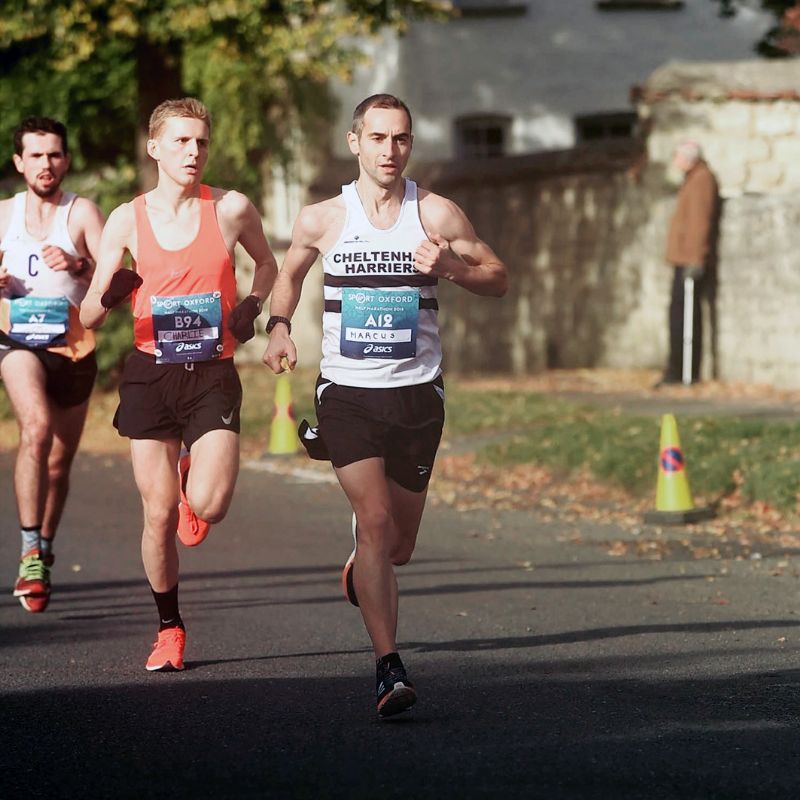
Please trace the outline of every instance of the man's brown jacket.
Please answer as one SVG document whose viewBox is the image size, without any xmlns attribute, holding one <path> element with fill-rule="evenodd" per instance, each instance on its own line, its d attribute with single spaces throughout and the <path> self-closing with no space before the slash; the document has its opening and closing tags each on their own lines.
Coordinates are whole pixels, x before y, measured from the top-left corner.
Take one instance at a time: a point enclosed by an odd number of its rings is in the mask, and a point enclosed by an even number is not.
<svg viewBox="0 0 800 800">
<path fill-rule="evenodd" d="M 715 255 L 719 198 L 717 181 L 705 161 L 700 160 L 687 174 L 678 194 L 676 207 L 671 221 L 667 239 L 666 260 L 674 266 L 699 266 L 706 267 Z"/>
</svg>

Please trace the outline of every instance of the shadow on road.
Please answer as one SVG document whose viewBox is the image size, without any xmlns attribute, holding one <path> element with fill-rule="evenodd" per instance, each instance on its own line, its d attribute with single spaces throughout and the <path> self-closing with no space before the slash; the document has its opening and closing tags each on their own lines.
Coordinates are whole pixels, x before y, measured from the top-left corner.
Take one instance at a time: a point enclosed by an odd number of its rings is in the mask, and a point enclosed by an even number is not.
<svg viewBox="0 0 800 800">
<path fill-rule="evenodd" d="M 266 671 L 263 679 L 198 681 L 190 673 L 148 676 L 138 685 L 105 690 L 75 689 L 18 693 L 2 696 L 0 777 L 4 798 L 28 796 L 33 785 L 38 797 L 149 798 L 466 798 L 487 797 L 564 798 L 697 798 L 796 797 L 798 720 L 796 710 L 800 672 L 788 671 L 694 680 L 574 678 L 542 677 L 543 664 L 510 674 L 498 666 L 475 675 L 455 660 L 451 670 L 426 675 L 417 709 L 399 725 L 375 720 L 365 678 L 274 679 Z"/>
</svg>

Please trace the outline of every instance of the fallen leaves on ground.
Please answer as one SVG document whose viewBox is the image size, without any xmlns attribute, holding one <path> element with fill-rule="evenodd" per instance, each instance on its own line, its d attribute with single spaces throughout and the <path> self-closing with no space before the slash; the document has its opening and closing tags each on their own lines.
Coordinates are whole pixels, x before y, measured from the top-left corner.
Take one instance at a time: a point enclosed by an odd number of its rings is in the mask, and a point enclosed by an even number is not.
<svg viewBox="0 0 800 800">
<path fill-rule="evenodd" d="M 717 518 L 694 525 L 664 526 L 644 525 L 643 514 L 652 508 L 653 500 L 632 497 L 622 490 L 599 483 L 587 475 L 557 476 L 545 467 L 529 464 L 500 468 L 479 462 L 473 454 L 444 455 L 438 460 L 430 492 L 431 503 L 444 505 L 466 512 L 479 509 L 531 511 L 539 522 L 571 526 L 581 522 L 613 525 L 623 529 L 623 536 L 598 543 L 609 557 L 629 556 L 652 560 L 667 558 L 724 559 L 759 561 L 763 558 L 779 556 L 785 560 L 800 552 L 800 523 L 797 517 L 784 515 L 764 502 L 746 504 L 738 491 L 720 501 Z M 597 546 L 598 542 L 587 542 L 585 537 L 573 535 L 563 540 Z M 708 500 L 699 496 L 694 503 L 699 507 L 706 505 Z M 788 561 L 782 561 L 779 573 L 788 566 Z"/>
</svg>

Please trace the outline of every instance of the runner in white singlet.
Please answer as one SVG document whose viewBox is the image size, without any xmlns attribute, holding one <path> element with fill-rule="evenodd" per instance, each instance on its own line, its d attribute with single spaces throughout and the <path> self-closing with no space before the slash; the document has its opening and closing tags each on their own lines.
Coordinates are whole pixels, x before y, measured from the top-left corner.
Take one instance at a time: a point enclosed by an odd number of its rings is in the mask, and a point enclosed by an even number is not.
<svg viewBox="0 0 800 800">
<path fill-rule="evenodd" d="M 36 613 L 44 611 L 51 595 L 50 568 L 53 562 L 53 541 L 67 496 L 70 467 L 80 439 L 97 370 L 94 336 L 79 323 L 78 308 L 89 285 L 103 224 L 103 216 L 93 202 L 61 190 L 60 185 L 69 167 L 66 128 L 58 121 L 47 118 L 27 118 L 16 130 L 14 163 L 28 188 L 0 204 L 0 373 L 21 430 L 14 477 L 22 542 L 20 567 L 13 591 L 25 610 Z"/>
<path fill-rule="evenodd" d="M 437 320 L 437 281 L 446 279 L 476 294 L 501 297 L 507 289 L 506 267 L 492 249 L 478 237 L 458 205 L 402 177 L 412 148 L 411 115 L 405 104 L 392 95 L 373 95 L 356 107 L 347 142 L 359 165 L 359 177 L 334 198 L 303 208 L 295 224 L 291 245 L 273 290 L 267 331 L 271 338 L 263 359 L 276 374 L 282 372 L 284 357 L 292 369 L 297 361 L 290 320 L 299 299 L 303 280 L 318 257 L 322 254 L 324 277 L 323 355 L 315 400 L 319 427 L 301 426 L 301 437 L 311 457 L 330 460 L 354 511 L 352 530 L 356 545 L 342 572 L 344 594 L 351 603 L 359 607 L 376 656 L 377 711 L 382 718 L 402 712 L 416 702 L 416 693 L 398 653 L 396 640 L 398 592 L 393 567 L 407 563 L 413 553 L 444 417 L 444 388 L 441 376 L 441 349 Z"/>
</svg>

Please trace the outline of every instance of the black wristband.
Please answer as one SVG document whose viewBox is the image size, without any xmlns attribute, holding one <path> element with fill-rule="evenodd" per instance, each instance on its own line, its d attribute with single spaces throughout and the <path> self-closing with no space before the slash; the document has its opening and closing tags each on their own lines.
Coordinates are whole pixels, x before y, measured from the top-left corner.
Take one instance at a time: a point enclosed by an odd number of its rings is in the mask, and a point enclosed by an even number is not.
<svg viewBox="0 0 800 800">
<path fill-rule="evenodd" d="M 277 324 L 282 323 L 286 325 L 290 335 L 292 327 L 291 322 L 288 318 L 281 316 L 271 316 L 268 321 L 265 329 L 267 334 L 269 334 Z"/>
</svg>

